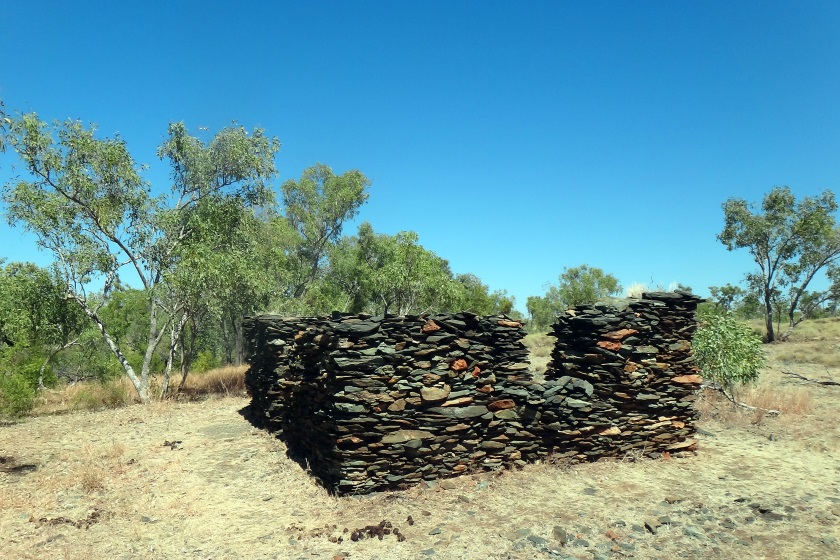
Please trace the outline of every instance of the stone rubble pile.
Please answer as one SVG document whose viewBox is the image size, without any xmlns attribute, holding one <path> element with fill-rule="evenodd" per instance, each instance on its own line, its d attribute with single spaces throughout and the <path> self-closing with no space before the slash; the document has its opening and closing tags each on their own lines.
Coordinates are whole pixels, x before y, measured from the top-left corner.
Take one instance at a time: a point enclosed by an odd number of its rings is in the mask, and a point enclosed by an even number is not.
<svg viewBox="0 0 840 560">
<path fill-rule="evenodd" d="M 522 325 L 504 315 L 481 317 L 468 313 L 396 317 L 338 314 L 317 318 L 294 318 L 266 315 L 246 319 L 245 334 L 251 349 L 250 367 L 245 380 L 253 399 L 245 413 L 251 423 L 277 433 L 293 456 L 331 491 L 343 495 L 405 487 L 422 481 L 455 476 L 463 473 L 516 466 L 552 456 L 576 461 L 623 455 L 634 450 L 648 454 L 692 449 L 695 413 L 691 403 L 700 380 L 691 358 L 690 341 L 694 326 L 693 311 L 700 299 L 686 294 L 653 293 L 640 300 L 577 308 L 560 318 L 553 331 L 559 340 L 544 381 L 537 382 L 530 370 Z"/>
</svg>

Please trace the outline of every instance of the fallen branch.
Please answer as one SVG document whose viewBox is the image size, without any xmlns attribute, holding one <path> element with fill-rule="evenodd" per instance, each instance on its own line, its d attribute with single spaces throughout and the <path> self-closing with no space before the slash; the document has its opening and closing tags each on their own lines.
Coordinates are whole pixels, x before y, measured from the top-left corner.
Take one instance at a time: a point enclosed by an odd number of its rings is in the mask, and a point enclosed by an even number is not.
<svg viewBox="0 0 840 560">
<path fill-rule="evenodd" d="M 791 372 L 783 372 L 782 373 L 805 381 L 807 382 L 814 383 L 826 386 L 840 386 L 840 382 L 835 381 L 831 380 L 820 380 L 808 378 L 797 373 Z"/>
<path fill-rule="evenodd" d="M 708 384 L 710 385 L 703 385 L 703 387 L 715 390 L 723 394 L 727 399 L 738 407 L 751 411 L 760 411 L 769 416 L 779 416 L 782 412 L 779 410 L 771 409 L 767 409 L 750 405 L 741 401 L 739 401 L 724 388 L 720 386 Z"/>
</svg>

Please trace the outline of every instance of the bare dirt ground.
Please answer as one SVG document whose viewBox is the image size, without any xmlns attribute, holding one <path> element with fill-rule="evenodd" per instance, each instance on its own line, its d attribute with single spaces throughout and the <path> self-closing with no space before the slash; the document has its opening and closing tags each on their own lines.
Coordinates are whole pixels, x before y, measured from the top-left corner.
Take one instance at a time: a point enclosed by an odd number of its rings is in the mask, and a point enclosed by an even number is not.
<svg viewBox="0 0 840 560">
<path fill-rule="evenodd" d="M 363 497 L 335 498 L 316 485 L 298 465 L 286 458 L 283 443 L 252 427 L 237 413 L 249 401 L 245 398 L 218 398 L 196 403 L 169 402 L 104 411 L 35 417 L 0 428 L 0 559 L 156 559 L 171 558 L 222 559 L 370 559 L 723 558 L 840 558 L 840 387 L 825 387 L 786 378 L 781 369 L 825 380 L 830 372 L 824 367 L 772 362 L 760 386 L 741 395 L 784 410 L 780 417 L 733 413 L 729 404 L 710 397 L 700 404 L 704 417 L 697 456 L 679 459 L 639 460 L 635 458 L 577 466 L 537 464 L 516 472 L 469 475 L 429 487 Z M 354 531 L 370 526 L 374 537 L 351 540 Z"/>
</svg>

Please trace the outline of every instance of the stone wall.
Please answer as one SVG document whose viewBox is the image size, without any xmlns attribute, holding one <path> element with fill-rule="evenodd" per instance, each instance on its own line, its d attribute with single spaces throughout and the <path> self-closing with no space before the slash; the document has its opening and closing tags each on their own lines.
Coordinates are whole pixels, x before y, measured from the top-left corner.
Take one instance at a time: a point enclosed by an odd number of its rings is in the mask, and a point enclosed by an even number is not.
<svg viewBox="0 0 840 560">
<path fill-rule="evenodd" d="M 248 318 L 244 326 L 252 363 L 245 380 L 253 400 L 244 414 L 256 425 L 277 433 L 286 442 L 290 455 L 304 465 L 330 490 L 341 495 L 404 487 L 425 480 L 451 477 L 467 472 L 517 466 L 551 456 L 575 461 L 692 450 L 695 415 L 693 401 L 700 379 L 693 364 L 690 342 L 694 329 L 693 313 L 700 298 L 683 293 L 648 293 L 641 299 L 575 308 L 559 318 L 553 330 L 558 339 L 545 378 L 536 379 L 529 368 L 521 323 L 504 316 L 481 317 L 467 313 L 425 316 L 381 317 L 336 314 L 319 318 L 292 318 L 267 315 Z"/>
</svg>

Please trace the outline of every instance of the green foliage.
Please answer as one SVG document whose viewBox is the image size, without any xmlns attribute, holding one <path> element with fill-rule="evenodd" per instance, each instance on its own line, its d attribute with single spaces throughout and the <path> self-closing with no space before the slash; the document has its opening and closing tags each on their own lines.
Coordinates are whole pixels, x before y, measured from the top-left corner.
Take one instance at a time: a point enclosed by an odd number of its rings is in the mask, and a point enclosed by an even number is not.
<svg viewBox="0 0 840 560">
<path fill-rule="evenodd" d="M 143 402 L 148 402 L 149 375 L 158 346 L 169 331 L 171 340 L 178 340 L 194 291 L 180 290 L 188 281 L 178 281 L 176 270 L 194 254 L 221 253 L 213 243 L 220 238 L 236 239 L 242 214 L 275 203 L 269 182 L 276 174 L 274 159 L 280 141 L 266 137 L 262 130 L 232 126 L 217 133 L 208 144 L 188 134 L 183 123 L 172 123 L 158 155 L 171 163 L 173 186 L 170 196 L 152 196 L 148 185 L 120 137 L 99 139 L 94 130 L 72 120 L 50 127 L 32 113 L 11 119 L 6 142 L 18 153 L 30 178 L 3 186 L 9 224 L 20 225 L 37 236 L 39 245 L 54 254 L 69 294 L 98 329 L 108 347 L 119 360 Z M 99 313 L 120 286 L 120 275 L 127 272 L 142 284 L 147 319 L 139 376 L 126 356 L 131 351 L 123 347 Z M 92 294 L 93 283 L 104 286 L 98 294 Z"/>
<path fill-rule="evenodd" d="M 710 295 L 716 306 L 724 312 L 728 312 L 733 310 L 744 296 L 745 292 L 742 288 L 727 284 L 721 287 L 713 286 L 709 286 Z"/>
<path fill-rule="evenodd" d="M 371 296 L 372 302 L 381 303 L 383 313 L 391 312 L 400 315 L 448 309 L 456 298 L 456 290 L 448 263 L 418 243 L 418 235 L 414 232 L 399 232 L 395 236 L 377 235 L 373 241 L 375 260 L 369 268 Z"/>
<path fill-rule="evenodd" d="M 149 295 L 146 290 L 133 289 L 116 287 L 102 305 L 99 314 L 112 337 L 119 342 L 126 352 L 142 353 L 145 349 L 149 334 Z"/>
<path fill-rule="evenodd" d="M 585 264 L 578 267 L 564 269 L 560 276 L 560 281 L 557 290 L 557 298 L 566 308 L 578 305 L 592 304 L 604 298 L 620 294 L 622 289 L 617 278 L 610 274 L 605 273 L 601 268 L 591 267 Z"/>
<path fill-rule="evenodd" d="M 360 226 L 358 236 L 344 239 L 330 252 L 330 267 L 324 280 L 340 290 L 331 292 L 333 297 L 342 300 L 342 308 L 351 311 L 366 311 L 377 314 L 390 313 L 399 315 L 425 312 L 454 310 L 461 302 L 463 285 L 455 280 L 449 267 L 448 262 L 420 245 L 416 232 L 400 232 L 393 236 L 375 233 L 369 223 L 364 223 Z"/>
<path fill-rule="evenodd" d="M 835 219 L 837 204 L 832 191 L 826 191 L 817 197 L 804 197 L 798 202 L 788 187 L 775 187 L 764 197 L 760 209 L 740 198 L 729 199 L 723 205 L 726 226 L 717 238 L 730 250 L 746 248 L 760 269 L 747 275 L 752 290 L 757 294 L 763 305 L 767 341 L 774 341 L 778 335 L 773 325 L 775 308 L 785 309 L 789 326 L 788 334 L 798 322 L 796 312 L 803 303 L 813 306 L 829 299 L 840 290 L 836 285 L 840 279 L 840 273 L 835 272 L 840 254 L 840 232 Z M 827 270 L 832 286 L 828 291 L 806 298 L 808 286 L 817 275 Z"/>
<path fill-rule="evenodd" d="M 32 263 L 13 262 L 5 265 L 0 260 L 0 345 L 23 347 L 35 347 L 62 346 L 77 336 L 86 324 L 86 318 L 77 305 L 66 297 L 66 287 L 55 270 L 41 268 Z"/>
<path fill-rule="evenodd" d="M 565 268 L 559 277 L 559 283 L 555 285 L 549 284 L 545 295 L 541 297 L 533 296 L 528 298 L 526 305 L 530 318 L 530 328 L 534 331 L 541 331 L 546 329 L 554 322 L 557 315 L 570 307 L 577 305 L 592 304 L 607 297 L 620 294 L 622 289 L 617 278 L 596 267 L 590 267 L 584 264 L 578 267 L 570 268 Z"/>
<path fill-rule="evenodd" d="M 202 373 L 218 367 L 220 365 L 218 360 L 211 351 L 206 350 L 198 353 L 198 354 L 192 364 L 192 370 L 199 373 Z"/>
<path fill-rule="evenodd" d="M 734 385 L 752 382 L 757 380 L 766 360 L 762 347 L 762 342 L 759 336 L 747 326 L 739 322 L 729 314 L 710 314 L 701 318 L 701 325 L 695 334 L 693 341 L 693 348 L 696 360 L 704 376 L 711 379 L 725 388 L 731 389 Z"/>
<path fill-rule="evenodd" d="M 24 414 L 32 408 L 38 383 L 39 374 L 44 357 L 37 347 L 27 347 L 21 346 L 0 348 L 0 415 L 13 416 L 19 416 Z M 54 382 L 54 377 L 47 378 L 47 383 Z"/>
<path fill-rule="evenodd" d="M 360 171 L 352 170 L 338 176 L 327 166 L 319 163 L 304 171 L 299 181 L 289 180 L 283 183 L 282 188 L 286 219 L 298 236 L 291 260 L 291 297 L 301 297 L 314 282 L 323 266 L 329 247 L 340 238 L 344 223 L 356 216 L 360 207 L 368 198 L 367 189 L 371 183 Z"/>
<path fill-rule="evenodd" d="M 30 410 L 33 406 L 36 392 L 34 384 L 22 375 L 18 374 L 5 374 L 0 371 L 0 415 L 16 417 L 24 414 Z"/>
<path fill-rule="evenodd" d="M 455 278 L 459 288 L 456 302 L 453 311 L 469 311 L 481 315 L 505 314 L 510 315 L 514 312 L 515 298 L 511 296 L 504 290 L 489 291 L 489 287 L 481 282 L 479 278 L 473 274 L 459 274 Z"/>
<path fill-rule="evenodd" d="M 547 297 L 533 296 L 529 296 L 526 302 L 526 308 L 530 318 L 529 325 L 529 330 L 536 332 L 542 332 L 547 330 L 554 322 L 558 313 L 562 311 L 557 303 L 551 300 Z"/>
<path fill-rule="evenodd" d="M 142 402 L 149 401 L 150 374 L 163 371 L 165 387 L 179 357 L 182 372 L 216 366 L 219 359 L 237 363 L 242 354 L 242 317 L 269 309 L 298 314 L 328 313 L 333 310 L 398 314 L 466 310 L 481 314 L 515 314 L 513 298 L 502 290 L 492 291 L 473 274 L 453 275 L 448 262 L 420 245 L 417 233 L 377 234 L 369 224 L 362 225 L 357 236 L 342 237 L 343 229 L 367 200 L 370 181 L 358 170 L 336 175 L 327 165 L 317 164 L 281 186 L 284 208 L 278 208 L 270 182 L 277 175 L 274 159 L 280 143 L 257 128 L 250 132 L 235 125 L 219 131 L 209 142 L 190 135 L 183 123 L 172 123 L 157 155 L 171 166 L 171 190 L 158 196 L 144 177 L 144 166 L 137 165 L 121 137 L 105 138 L 76 120 L 50 125 L 34 114 L 7 117 L 0 107 L 0 140 L 20 156 L 22 177 L 2 186 L 8 221 L 29 231 L 57 259 L 50 270 L 16 262 L 0 268 L 0 347 L 18 376 L 54 378 L 112 380 L 120 370 L 132 381 Z"/>
</svg>

